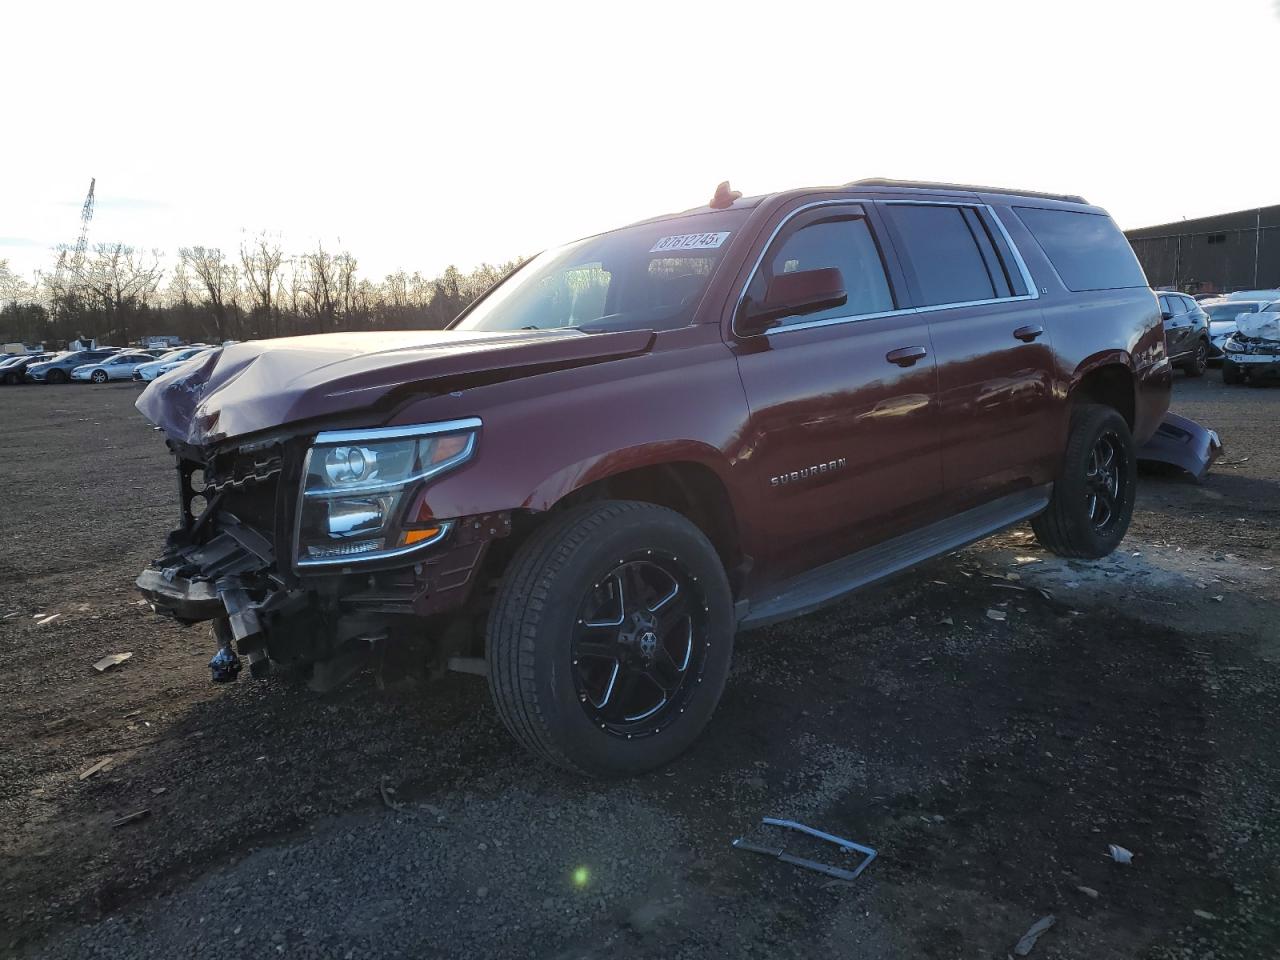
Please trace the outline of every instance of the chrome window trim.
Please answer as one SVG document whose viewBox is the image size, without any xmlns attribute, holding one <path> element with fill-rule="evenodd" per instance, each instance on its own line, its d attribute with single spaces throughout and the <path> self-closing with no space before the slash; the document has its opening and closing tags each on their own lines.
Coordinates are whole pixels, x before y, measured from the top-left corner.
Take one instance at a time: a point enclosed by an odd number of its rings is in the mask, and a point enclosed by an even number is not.
<svg viewBox="0 0 1280 960">
<path fill-rule="evenodd" d="M 1028 293 L 1020 295 L 898 309 L 867 314 L 858 314 L 807 321 L 775 327 L 765 331 L 765 336 L 772 336 L 796 330 L 802 330 L 862 321 L 926 313 L 936 311 L 1013 302 L 1038 300 L 1039 293 L 1020 251 L 992 206 L 978 201 L 954 200 L 911 200 L 855 198 L 811 202 L 798 207 L 783 218 L 771 234 L 747 277 L 734 307 L 731 331 L 737 336 L 736 319 L 750 285 L 777 237 L 792 218 L 807 210 L 830 206 L 864 206 L 872 204 L 924 205 L 957 207 L 962 206 L 985 210 L 1001 233 L 1019 270 Z"/>
<path fill-rule="evenodd" d="M 449 421 L 391 427 L 327 431 L 317 434 L 313 445 L 326 445 L 433 435 L 477 429 L 483 425 L 481 419 L 473 417 Z"/>
</svg>

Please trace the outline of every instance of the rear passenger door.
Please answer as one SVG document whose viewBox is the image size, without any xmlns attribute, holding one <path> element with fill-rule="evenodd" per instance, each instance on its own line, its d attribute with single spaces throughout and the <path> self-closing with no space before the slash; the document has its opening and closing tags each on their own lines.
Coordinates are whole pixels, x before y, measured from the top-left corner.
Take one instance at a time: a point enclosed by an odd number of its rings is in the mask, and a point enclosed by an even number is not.
<svg viewBox="0 0 1280 960">
<path fill-rule="evenodd" d="M 882 206 L 906 274 L 913 302 L 927 322 L 937 364 L 944 490 L 952 511 L 974 507 L 1022 489 L 1051 482 L 1060 456 L 1057 417 L 1062 400 L 1054 398 L 1054 358 L 1030 277 L 993 211 L 983 203 L 883 201 Z"/>
</svg>

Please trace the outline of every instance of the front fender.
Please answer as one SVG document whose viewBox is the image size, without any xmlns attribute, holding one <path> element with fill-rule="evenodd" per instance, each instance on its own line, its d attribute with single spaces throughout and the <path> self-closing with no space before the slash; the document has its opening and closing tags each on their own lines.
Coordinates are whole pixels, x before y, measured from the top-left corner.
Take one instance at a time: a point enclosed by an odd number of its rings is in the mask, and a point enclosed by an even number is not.
<svg viewBox="0 0 1280 960">
<path fill-rule="evenodd" d="M 533 489 L 522 504 L 524 508 L 536 511 L 547 510 L 567 496 L 586 486 L 632 470 L 684 462 L 696 463 L 713 471 L 733 497 L 728 465 L 720 452 L 707 444 L 688 439 L 647 443 L 610 451 L 585 458 L 548 476 Z M 735 504 L 735 513 L 740 513 L 739 505 Z"/>
</svg>

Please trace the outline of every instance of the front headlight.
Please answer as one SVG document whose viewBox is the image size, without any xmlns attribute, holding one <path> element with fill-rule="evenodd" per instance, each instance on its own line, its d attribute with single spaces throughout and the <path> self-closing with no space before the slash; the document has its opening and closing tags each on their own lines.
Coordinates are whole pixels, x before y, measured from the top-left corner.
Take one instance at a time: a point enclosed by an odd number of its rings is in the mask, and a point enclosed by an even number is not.
<svg viewBox="0 0 1280 960">
<path fill-rule="evenodd" d="M 368 430 L 332 431 L 320 433 L 306 456 L 297 522 L 296 559 L 298 567 L 335 566 L 402 555 L 436 543 L 449 532 L 449 521 L 405 516 L 417 488 L 474 456 L 481 420 L 473 419 Z"/>
<path fill-rule="evenodd" d="M 1224 343 L 1223 348 L 1225 352 L 1244 352 L 1246 347 L 1232 336 Z"/>
</svg>

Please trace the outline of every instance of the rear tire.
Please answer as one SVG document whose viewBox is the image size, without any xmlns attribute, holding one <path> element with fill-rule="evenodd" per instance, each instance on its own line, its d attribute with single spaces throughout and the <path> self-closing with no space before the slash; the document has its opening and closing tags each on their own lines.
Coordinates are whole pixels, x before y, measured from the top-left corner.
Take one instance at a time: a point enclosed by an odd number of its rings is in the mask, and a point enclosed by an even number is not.
<svg viewBox="0 0 1280 960">
<path fill-rule="evenodd" d="M 573 772 L 602 777 L 630 776 L 661 767 L 686 750 L 707 724 L 721 696 L 729 672 L 734 630 L 732 597 L 720 558 L 703 533 L 683 516 L 667 508 L 637 501 L 601 501 L 585 504 L 548 519 L 516 553 L 504 575 L 487 623 L 486 652 L 490 690 L 499 716 L 516 740 L 535 754 Z M 648 616 L 653 626 L 629 626 Z M 662 672 L 661 688 L 648 674 Z"/>
<path fill-rule="evenodd" d="M 1242 383 L 1244 378 L 1238 364 L 1235 363 L 1229 359 L 1224 358 L 1222 365 L 1222 377 L 1224 384 L 1231 385 L 1236 385 Z"/>
<path fill-rule="evenodd" d="M 11 372 L 5 374 L 4 381 L 5 385 L 16 386 L 21 382 L 18 374 Z"/>
<path fill-rule="evenodd" d="M 1112 407 L 1096 404 L 1082 404 L 1074 410 L 1062 467 L 1049 504 L 1045 511 L 1032 520 L 1032 527 L 1039 542 L 1052 552 L 1064 557 L 1094 559 L 1108 555 L 1119 545 L 1131 521 L 1136 485 L 1136 458 L 1131 434 L 1123 417 Z"/>
<path fill-rule="evenodd" d="M 1208 343 L 1204 340 L 1199 340 L 1191 358 L 1184 367 L 1185 376 L 1194 378 L 1203 376 L 1207 368 L 1208 362 Z"/>
</svg>

